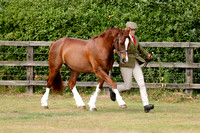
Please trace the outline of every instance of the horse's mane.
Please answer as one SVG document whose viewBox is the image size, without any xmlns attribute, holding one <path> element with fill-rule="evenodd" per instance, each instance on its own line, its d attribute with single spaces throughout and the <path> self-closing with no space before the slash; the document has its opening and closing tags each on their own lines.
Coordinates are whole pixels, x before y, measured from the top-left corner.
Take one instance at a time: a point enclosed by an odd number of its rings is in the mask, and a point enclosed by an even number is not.
<svg viewBox="0 0 200 133">
<path fill-rule="evenodd" d="M 113 27 L 110 28 L 106 30 L 100 34 L 92 37 L 91 39 L 95 39 L 99 37 L 105 37 L 103 36 L 111 34 L 112 31 L 118 29 L 116 28 L 111 28 Z"/>
</svg>

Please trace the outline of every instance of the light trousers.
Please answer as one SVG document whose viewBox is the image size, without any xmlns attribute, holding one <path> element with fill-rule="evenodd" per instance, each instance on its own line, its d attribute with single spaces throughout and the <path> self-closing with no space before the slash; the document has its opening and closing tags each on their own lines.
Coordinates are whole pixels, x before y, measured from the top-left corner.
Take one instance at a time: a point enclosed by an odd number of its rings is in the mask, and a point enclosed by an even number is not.
<svg viewBox="0 0 200 133">
<path fill-rule="evenodd" d="M 119 92 L 127 90 L 130 90 L 132 85 L 132 77 L 133 75 L 136 81 L 139 86 L 141 98 L 142 100 L 143 106 L 148 105 L 149 105 L 148 96 L 147 97 L 146 87 L 145 85 L 143 73 L 140 66 L 139 65 L 138 61 L 136 59 L 135 63 L 135 67 L 133 68 L 120 67 L 120 71 L 121 71 L 124 82 L 123 84 L 117 85 L 117 88 Z"/>
</svg>

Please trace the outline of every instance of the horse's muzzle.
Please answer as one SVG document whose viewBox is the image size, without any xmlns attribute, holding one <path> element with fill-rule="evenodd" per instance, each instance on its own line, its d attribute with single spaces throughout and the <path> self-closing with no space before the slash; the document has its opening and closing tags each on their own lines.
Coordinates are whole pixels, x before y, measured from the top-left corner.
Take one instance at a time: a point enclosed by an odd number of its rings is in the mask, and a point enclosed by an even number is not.
<svg viewBox="0 0 200 133">
<path fill-rule="evenodd" d="M 121 60 L 123 61 L 121 62 L 126 63 L 126 60 L 124 59 Z"/>
<path fill-rule="evenodd" d="M 120 57 L 120 61 L 122 64 L 126 64 L 126 59 L 121 56 Z"/>
</svg>

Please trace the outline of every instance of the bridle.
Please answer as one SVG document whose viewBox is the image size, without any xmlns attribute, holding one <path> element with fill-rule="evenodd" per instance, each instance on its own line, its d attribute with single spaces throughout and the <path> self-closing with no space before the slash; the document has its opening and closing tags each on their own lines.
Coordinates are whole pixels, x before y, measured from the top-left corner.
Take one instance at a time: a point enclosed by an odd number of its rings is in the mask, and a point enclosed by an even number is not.
<svg viewBox="0 0 200 133">
<path fill-rule="evenodd" d="M 119 38 L 124 37 L 120 35 L 118 35 L 117 38 L 118 39 L 114 41 L 114 45 L 117 40 L 117 54 L 120 55 L 118 54 L 122 53 L 128 52 L 128 50 L 124 50 L 120 51 L 119 48 Z"/>
</svg>

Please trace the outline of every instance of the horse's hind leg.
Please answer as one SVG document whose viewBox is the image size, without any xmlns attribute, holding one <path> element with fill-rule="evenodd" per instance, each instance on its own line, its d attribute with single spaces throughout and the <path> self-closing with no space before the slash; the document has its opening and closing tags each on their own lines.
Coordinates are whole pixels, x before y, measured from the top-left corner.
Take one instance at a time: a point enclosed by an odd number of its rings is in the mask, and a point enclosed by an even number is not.
<svg viewBox="0 0 200 133">
<path fill-rule="evenodd" d="M 43 96 L 41 100 L 41 105 L 44 109 L 48 109 L 48 100 L 50 89 L 51 88 L 46 88 L 46 91 Z"/>
<path fill-rule="evenodd" d="M 79 73 L 72 70 L 71 71 L 70 78 L 68 82 L 68 85 L 72 91 L 74 96 L 75 102 L 76 100 L 76 105 L 81 108 L 84 108 L 85 110 L 86 107 L 83 101 L 76 88 L 76 81 L 79 75 Z"/>
<path fill-rule="evenodd" d="M 97 111 L 96 107 L 95 103 L 96 105 L 97 98 L 102 88 L 104 81 L 100 79 L 99 78 L 98 83 L 96 89 L 96 90 L 91 97 L 89 103 L 88 104 L 90 108 L 90 111 Z"/>
<path fill-rule="evenodd" d="M 49 64 L 49 77 L 47 81 L 47 86 L 46 91 L 43 96 L 41 100 L 41 106 L 45 108 L 46 109 L 48 109 L 48 100 L 50 89 L 54 82 L 55 77 L 56 78 L 59 78 L 60 77 L 60 73 L 59 70 L 62 65 L 61 62 L 59 65 L 55 65 Z"/>
</svg>

